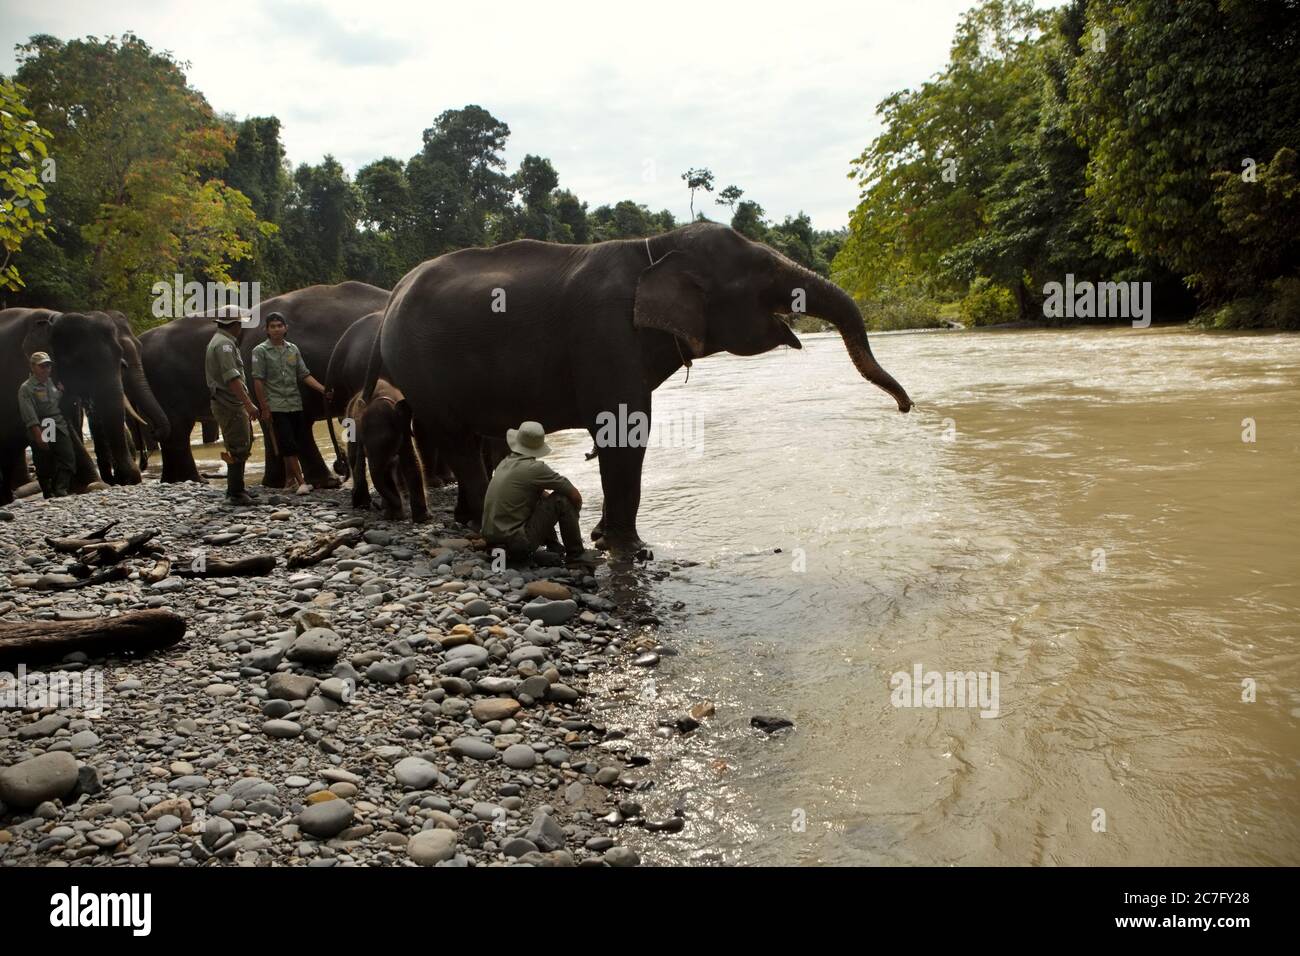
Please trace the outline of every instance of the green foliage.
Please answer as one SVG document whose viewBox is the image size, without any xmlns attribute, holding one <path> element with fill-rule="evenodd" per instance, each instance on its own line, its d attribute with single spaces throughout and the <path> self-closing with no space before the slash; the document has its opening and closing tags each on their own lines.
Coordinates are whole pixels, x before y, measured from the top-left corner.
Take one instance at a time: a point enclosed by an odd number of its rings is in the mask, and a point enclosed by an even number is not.
<svg viewBox="0 0 1300 956">
<path fill-rule="evenodd" d="M 968 292 L 960 301 L 958 311 L 962 321 L 969 327 L 989 326 L 1013 322 L 1021 317 L 1015 296 L 1006 288 L 995 285 L 985 277 L 980 277 L 972 283 Z"/>
<path fill-rule="evenodd" d="M 852 165 L 862 193 L 843 247 L 832 263 L 832 276 L 861 300 L 888 299 L 908 290 L 960 302 L 984 279 L 970 307 L 984 310 L 996 285 L 1016 304 L 1019 318 L 1037 318 L 1037 289 L 1072 272 L 1080 280 L 1149 281 L 1162 290 L 1178 280 L 1197 290 L 1204 305 L 1244 296 L 1259 306 L 1237 306 L 1232 314 L 1277 315 L 1253 291 L 1292 274 L 1300 257 L 1294 146 L 1300 139 L 1299 4 L 1294 0 L 1075 0 L 1058 9 L 1039 11 L 1023 0 L 986 0 L 962 17 L 946 69 L 916 90 L 903 90 L 883 100 L 877 110 L 885 129 Z"/>
<path fill-rule="evenodd" d="M 0 289 L 20 290 L 24 285 L 17 266 L 10 261 L 29 238 L 39 238 L 45 235 L 46 191 L 43 185 L 43 174 L 54 167 L 46 163 L 50 133 L 38 125 L 23 100 L 24 88 L 8 79 L 0 78 L 0 245 L 5 253 L 0 265 Z"/>
<path fill-rule="evenodd" d="M 214 175 L 224 169 L 239 137 L 186 82 L 183 65 L 130 33 L 120 38 L 63 41 L 38 35 L 19 48 L 18 81 L 28 87 L 35 119 L 53 135 L 49 151 L 57 163 L 57 179 L 49 191 L 50 239 L 57 249 L 38 244 L 20 253 L 25 271 L 29 251 L 32 263 L 51 267 L 18 298 L 23 302 L 59 308 L 115 307 L 141 321 L 147 316 L 151 285 L 178 272 L 200 280 L 227 281 L 235 263 L 251 258 L 257 238 L 272 233 L 274 226 L 260 222 L 246 195 Z"/>
</svg>

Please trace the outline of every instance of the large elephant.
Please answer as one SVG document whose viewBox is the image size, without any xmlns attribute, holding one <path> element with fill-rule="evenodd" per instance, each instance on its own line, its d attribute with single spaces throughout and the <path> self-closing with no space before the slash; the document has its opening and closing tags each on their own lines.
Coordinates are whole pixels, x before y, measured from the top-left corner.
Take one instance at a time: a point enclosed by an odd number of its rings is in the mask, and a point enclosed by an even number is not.
<svg viewBox="0 0 1300 956">
<path fill-rule="evenodd" d="M 65 389 L 66 413 L 70 423 L 81 422 L 71 403 L 79 402 L 88 412 L 99 466 L 98 471 L 84 451 L 79 452 L 74 490 L 101 478 L 108 483 L 129 484 L 140 482 L 140 472 L 132 457 L 127 435 L 128 416 L 141 416 L 161 435 L 167 434 L 168 420 L 150 388 L 142 367 L 140 341 L 133 333 L 126 317 L 118 311 L 61 313 L 43 309 L 12 308 L 0 311 L 0 499 L 11 500 L 14 489 L 26 480 L 25 446 L 28 438 L 19 419 L 15 395 L 20 384 L 30 373 L 28 358 L 35 351 L 46 351 L 53 357 L 55 377 Z"/>
<path fill-rule="evenodd" d="M 799 342 L 780 315 L 803 311 L 835 324 L 860 375 L 892 395 L 902 413 L 913 407 L 905 390 L 874 359 L 859 310 L 842 289 L 769 248 L 717 223 L 697 223 L 645 240 L 616 240 L 582 247 L 525 240 L 450 253 L 417 266 L 399 282 L 391 297 L 371 362 L 369 388 L 381 366 L 410 403 L 416 431 L 445 453 L 461 487 L 456 516 L 463 521 L 480 521 L 487 477 L 478 452 L 477 435 L 498 438 L 524 420 L 537 420 L 548 430 L 584 428 L 596 437 L 606 512 L 597 531 L 615 551 L 635 551 L 642 546 L 636 527 L 645 445 L 642 441 L 600 442 L 598 434 L 605 414 L 629 419 L 639 411 L 649 423 L 652 391 L 690 360 L 723 351 L 749 356 Z"/>
<path fill-rule="evenodd" d="M 170 418 L 170 438 L 161 442 L 163 482 L 201 480 L 189 444 L 195 421 L 212 421 L 204 372 L 204 351 L 216 327 L 210 318 L 189 316 L 172 320 L 141 335 L 145 368 L 150 383 Z M 309 369 L 319 377 L 326 373 L 333 349 L 348 328 L 363 315 L 383 309 L 390 293 L 365 283 L 349 281 L 336 285 L 316 285 L 261 301 L 239 343 L 246 371 L 252 372 L 251 349 L 267 338 L 262 317 L 278 311 L 288 322 L 288 338 L 298 346 Z M 316 487 L 338 485 L 313 443 L 302 453 L 301 462 L 306 481 Z M 284 466 L 277 456 L 268 455 L 263 483 L 271 488 L 284 486 Z M 323 399 L 310 389 L 303 394 L 304 411 L 311 423 L 326 417 Z"/>
<path fill-rule="evenodd" d="M 322 381 L 333 394 L 329 409 L 330 417 L 342 420 L 348 418 L 348 409 L 353 399 L 361 394 L 366 384 L 369 361 L 382 320 L 383 311 L 375 311 L 358 320 L 347 329 L 334 348 L 325 377 Z M 451 477 L 435 447 L 417 440 L 419 456 L 426 485 L 431 488 L 439 488 Z M 336 453 L 341 455 L 343 450 L 336 446 Z"/>
</svg>

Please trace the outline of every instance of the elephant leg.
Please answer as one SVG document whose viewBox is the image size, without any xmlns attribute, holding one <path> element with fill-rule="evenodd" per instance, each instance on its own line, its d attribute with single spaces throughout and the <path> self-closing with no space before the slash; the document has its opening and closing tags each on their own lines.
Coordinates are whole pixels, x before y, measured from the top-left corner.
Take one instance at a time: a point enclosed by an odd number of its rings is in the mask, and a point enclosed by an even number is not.
<svg viewBox="0 0 1300 956">
<path fill-rule="evenodd" d="M 202 442 L 205 444 L 214 444 L 220 441 L 220 434 L 218 424 L 214 421 L 204 421 L 202 424 Z"/>
<path fill-rule="evenodd" d="M 162 459 L 162 481 L 166 483 L 190 481 L 199 482 L 203 480 L 198 471 L 190 445 L 191 434 L 195 423 L 194 419 L 170 419 L 169 424 L 169 436 L 159 443 Z"/>
<path fill-rule="evenodd" d="M 383 421 L 385 433 L 377 436 L 376 422 L 372 419 L 365 426 L 369 433 L 365 437 L 365 454 L 371 465 L 373 483 L 383 502 L 384 516 L 390 520 L 399 520 L 402 516 L 402 501 L 397 482 L 398 448 L 400 437 L 389 433 L 396 423 L 388 420 Z"/>
<path fill-rule="evenodd" d="M 437 445 L 428 434 L 415 430 L 414 442 L 417 447 L 424 481 L 428 488 L 434 489 L 439 488 L 448 483 L 445 464 Z"/>
<path fill-rule="evenodd" d="M 644 547 L 636 528 L 641 491 L 642 470 L 645 452 L 645 447 L 608 447 L 600 449 L 599 458 L 602 486 L 604 493 L 603 533 L 607 546 L 616 553 L 635 553 Z"/>
<path fill-rule="evenodd" d="M 476 528 L 481 525 L 483 505 L 487 487 L 487 478 L 484 469 L 479 436 L 468 432 L 452 436 L 438 445 L 444 450 L 448 462 L 458 482 L 458 498 L 454 517 L 457 522 Z"/>
<path fill-rule="evenodd" d="M 77 456 L 77 467 L 73 485 L 83 488 L 91 481 L 101 480 L 110 485 L 115 483 L 112 453 L 100 424 L 92 413 L 90 417 L 90 428 L 95 460 L 92 469 L 97 465 L 93 478 L 88 477 L 83 459 L 89 463 L 89 454 L 83 449 Z M 68 420 L 74 431 L 81 435 L 81 422 L 79 417 L 75 422 L 70 416 Z"/>
<path fill-rule="evenodd" d="M 590 534 L 592 541 L 599 541 L 604 537 L 605 519 L 605 512 L 604 503 L 602 502 L 601 516 L 597 523 L 592 529 Z"/>
<path fill-rule="evenodd" d="M 315 439 L 314 429 L 315 421 L 308 419 L 299 441 L 299 462 L 306 482 L 317 488 L 336 488 L 341 486 L 341 482 L 324 460 Z"/>
<path fill-rule="evenodd" d="M 0 506 L 14 502 L 17 489 L 27 482 L 26 445 L 20 442 L 8 442 L 0 452 Z"/>
<path fill-rule="evenodd" d="M 286 487 L 286 472 L 282 456 L 274 453 L 268 443 L 264 440 L 263 446 L 264 456 L 264 475 L 262 481 L 264 487 L 280 489 Z"/>
<path fill-rule="evenodd" d="M 398 462 L 402 477 L 410 502 L 412 520 L 418 524 L 429 520 L 429 515 L 420 463 L 416 456 L 414 445 L 409 434 L 403 437 L 398 452 Z"/>
<path fill-rule="evenodd" d="M 353 440 L 347 443 L 347 449 L 348 461 L 352 476 L 353 487 L 351 499 L 353 507 L 357 509 L 369 509 L 371 501 L 366 472 L 366 463 L 364 449 L 361 442 Z"/>
</svg>

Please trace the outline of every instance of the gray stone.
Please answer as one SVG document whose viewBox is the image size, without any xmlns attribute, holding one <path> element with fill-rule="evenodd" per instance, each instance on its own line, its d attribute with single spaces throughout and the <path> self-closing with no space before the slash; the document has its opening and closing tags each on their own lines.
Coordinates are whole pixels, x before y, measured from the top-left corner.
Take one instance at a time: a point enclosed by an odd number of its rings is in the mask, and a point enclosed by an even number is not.
<svg viewBox="0 0 1300 956">
<path fill-rule="evenodd" d="M 313 627 L 302 634 L 295 640 L 287 655 L 290 660 L 314 666 L 332 665 L 344 649 L 344 642 L 335 631 L 322 627 Z"/>
<path fill-rule="evenodd" d="M 423 830 L 411 837 L 407 844 L 407 852 L 409 857 L 421 866 L 432 866 L 442 861 L 451 859 L 455 855 L 456 834 L 446 829 Z"/>
<path fill-rule="evenodd" d="M 539 810 L 535 815 L 532 823 L 524 837 L 531 841 L 541 850 L 547 852 L 564 848 L 565 838 L 564 831 L 551 815 Z"/>
<path fill-rule="evenodd" d="M 350 825 L 353 819 L 353 808 L 348 801 L 341 799 L 323 800 L 307 807 L 299 814 L 298 825 L 304 831 L 321 839 L 330 839 Z"/>
<path fill-rule="evenodd" d="M 274 699 L 293 700 L 305 700 L 310 697 L 317 685 L 317 680 L 311 676 L 286 673 L 275 673 L 267 680 L 267 690 L 270 697 Z"/>
<path fill-rule="evenodd" d="M 428 761 L 418 757 L 408 757 L 399 761 L 394 768 L 394 773 L 398 781 L 402 786 L 412 789 L 424 789 L 440 776 L 437 767 Z"/>
<path fill-rule="evenodd" d="M 466 736 L 456 737 L 451 744 L 451 749 L 457 756 L 466 757 L 481 761 L 496 760 L 497 752 L 492 745 L 480 739 Z"/>
<path fill-rule="evenodd" d="M 613 867 L 636 867 L 640 861 L 636 852 L 629 847 L 623 846 L 616 846 L 604 851 L 603 858 L 606 864 Z"/>
<path fill-rule="evenodd" d="M 506 748 L 501 757 L 506 765 L 514 769 L 524 770 L 532 768 L 536 764 L 537 756 L 532 747 L 522 744 L 515 744 Z"/>
<path fill-rule="evenodd" d="M 530 619 L 539 621 L 548 626 L 562 625 L 578 614 L 578 604 L 572 600 L 549 601 L 543 598 L 538 598 L 523 607 L 523 614 Z"/>
<path fill-rule="evenodd" d="M 490 659 L 489 652 L 481 646 L 473 644 L 463 644 L 446 651 L 443 659 L 447 661 L 462 661 L 466 662 L 465 666 L 481 667 L 487 664 Z"/>
<path fill-rule="evenodd" d="M 295 738 L 302 733 L 302 727 L 298 724 L 289 720 L 273 719 L 263 723 L 262 728 L 263 732 L 269 736 L 281 739 L 288 739 Z"/>
<path fill-rule="evenodd" d="M 31 809 L 44 801 L 67 796 L 78 783 L 78 767 L 75 759 L 68 751 L 57 751 L 38 756 L 11 766 L 0 772 L 0 801 L 9 806 L 20 809 Z"/>
</svg>

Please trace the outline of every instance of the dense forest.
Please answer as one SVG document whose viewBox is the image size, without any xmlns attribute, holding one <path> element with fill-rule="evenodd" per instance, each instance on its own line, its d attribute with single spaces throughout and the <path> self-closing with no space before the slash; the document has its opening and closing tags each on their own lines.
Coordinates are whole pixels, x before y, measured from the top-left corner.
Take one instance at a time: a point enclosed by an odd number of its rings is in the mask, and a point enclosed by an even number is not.
<svg viewBox="0 0 1300 956">
<path fill-rule="evenodd" d="M 877 106 L 883 131 L 852 164 L 862 195 L 831 276 L 873 310 L 878 324 L 908 324 L 929 314 L 960 316 L 967 325 L 1043 319 L 1043 285 L 1066 279 L 1151 282 L 1158 318 L 1187 318 L 1220 327 L 1300 326 L 1300 2 L 1296 0 L 1075 0 L 1055 9 L 1038 10 L 1026 0 L 988 0 L 960 20 L 947 68 L 917 89 L 897 92 Z"/>
<path fill-rule="evenodd" d="M 872 328 L 1043 321 L 1043 286 L 1066 279 L 1151 283 L 1157 316 L 1223 327 L 1300 326 L 1300 0 L 1073 0 L 1062 7 L 1039 11 L 1027 0 L 986 0 L 960 19 L 947 68 L 917 88 L 895 92 L 876 107 L 882 131 L 849 166 L 862 191 L 847 230 L 818 231 L 804 213 L 775 222 L 736 184 L 718 189 L 708 167 L 682 173 L 692 218 L 711 213 L 839 283 L 855 296 Z M 550 159 L 527 153 L 513 173 L 505 167 L 509 125 L 475 104 L 442 112 L 423 131 L 420 150 L 409 158 L 379 157 L 350 175 L 333 156 L 293 166 L 286 156 L 278 118 L 219 116 L 186 79 L 186 65 L 131 35 L 63 41 L 44 34 L 19 47 L 16 76 L 0 79 L 0 295 L 5 305 L 122 309 L 141 327 L 152 324 L 150 287 L 177 274 L 201 281 L 259 281 L 263 297 L 314 283 L 358 279 L 389 288 L 416 263 L 451 250 L 524 238 L 579 243 L 653 235 L 679 226 L 672 213 L 627 200 L 593 209 L 566 188 Z"/>
</svg>

